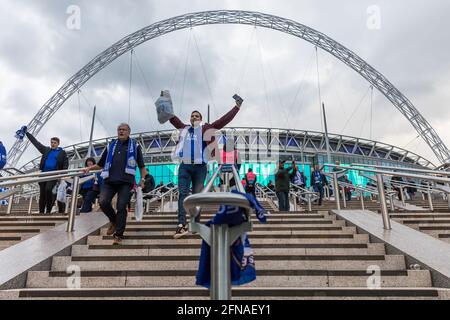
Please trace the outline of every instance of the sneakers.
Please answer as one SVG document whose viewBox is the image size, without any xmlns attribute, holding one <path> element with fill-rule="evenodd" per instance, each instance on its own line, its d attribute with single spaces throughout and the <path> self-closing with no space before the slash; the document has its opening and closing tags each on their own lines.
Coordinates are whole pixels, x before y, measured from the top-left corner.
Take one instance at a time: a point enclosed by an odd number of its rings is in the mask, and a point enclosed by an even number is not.
<svg viewBox="0 0 450 320">
<path fill-rule="evenodd" d="M 110 223 L 109 227 L 106 234 L 109 236 L 109 235 L 113 235 L 116 229 L 116 225 L 112 223 Z"/>
<path fill-rule="evenodd" d="M 122 238 L 116 235 L 114 235 L 113 238 L 113 245 L 120 245 L 122 242 Z"/>
<path fill-rule="evenodd" d="M 175 233 L 173 237 L 175 238 L 173 239 L 178 239 L 188 234 L 188 230 L 185 225 L 179 224 Z"/>
</svg>

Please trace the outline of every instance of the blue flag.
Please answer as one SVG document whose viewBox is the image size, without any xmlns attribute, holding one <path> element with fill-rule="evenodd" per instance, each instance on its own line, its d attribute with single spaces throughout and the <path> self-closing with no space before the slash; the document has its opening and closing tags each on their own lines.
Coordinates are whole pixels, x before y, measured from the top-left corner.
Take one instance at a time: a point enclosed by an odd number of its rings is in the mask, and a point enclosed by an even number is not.
<svg viewBox="0 0 450 320">
<path fill-rule="evenodd" d="M 0 140 L 0 170 L 3 169 L 7 162 L 7 154 L 6 149 Z"/>
<path fill-rule="evenodd" d="M 256 280 L 256 272 L 254 255 L 247 235 L 245 234 L 235 241 L 230 248 L 230 269 L 232 285 L 242 285 Z M 221 205 L 217 214 L 205 225 L 209 226 L 215 224 L 227 224 L 231 227 L 239 225 L 247 221 L 247 217 L 243 208 Z M 210 267 L 210 246 L 203 240 L 202 245 L 198 271 L 196 277 L 196 284 L 209 288 L 211 275 Z M 231 192 L 245 196 L 249 201 L 250 206 L 255 210 L 258 220 L 262 223 L 266 223 L 265 211 L 255 198 L 251 195 L 247 195 L 236 191 Z"/>
</svg>

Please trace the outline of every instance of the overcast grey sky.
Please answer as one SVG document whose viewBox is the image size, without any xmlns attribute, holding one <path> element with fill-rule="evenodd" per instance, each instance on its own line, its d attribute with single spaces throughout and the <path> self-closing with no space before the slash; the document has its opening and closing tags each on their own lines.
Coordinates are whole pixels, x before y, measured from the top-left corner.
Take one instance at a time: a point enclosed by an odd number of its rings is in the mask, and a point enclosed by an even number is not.
<svg viewBox="0 0 450 320">
<path fill-rule="evenodd" d="M 0 138 L 9 150 L 14 142 L 14 133 L 20 126 L 28 123 L 44 103 L 61 87 L 63 83 L 99 53 L 128 34 L 156 22 L 185 13 L 219 9 L 237 9 L 263 12 L 294 20 L 324 33 L 353 51 L 382 73 L 407 96 L 434 128 L 446 144 L 450 146 L 450 112 L 448 105 L 450 98 L 450 35 L 450 2 L 446 0 L 416 1 L 407 0 L 374 1 L 358 0 L 330 1 L 270 0 L 187 1 L 25 0 L 1 0 L 0 5 Z M 205 113 L 207 104 L 212 105 L 212 118 L 225 113 L 233 104 L 232 96 L 237 90 L 245 99 L 244 108 L 231 124 L 237 126 L 259 126 L 321 130 L 317 84 L 317 74 L 314 47 L 305 41 L 276 31 L 246 26 L 218 25 L 173 32 L 143 44 L 135 50 L 131 91 L 131 125 L 134 132 L 169 129 L 170 125 L 157 123 L 153 102 L 162 88 L 171 90 L 177 115 L 186 120 L 193 107 Z M 330 132 L 370 138 L 408 149 L 436 162 L 434 155 L 405 118 L 376 90 L 373 101 L 373 134 L 369 130 L 371 121 L 369 84 L 351 69 L 325 52 L 319 51 L 319 70 L 322 98 L 326 104 Z M 37 137 L 46 144 L 51 136 L 59 136 L 64 146 L 88 139 L 92 106 L 97 104 L 99 119 L 96 123 L 95 139 L 113 135 L 117 124 L 128 119 L 130 68 L 130 54 L 126 54 L 99 73 L 83 87 L 79 105 L 77 94 L 70 98 L 46 125 Z M 72 4 L 80 7 L 80 29 L 69 29 L 67 9 Z M 368 28 L 367 22 L 375 16 L 367 11 L 373 5 L 380 10 L 379 29 Z M 38 156 L 35 149 L 29 148 L 20 163 Z"/>
</svg>

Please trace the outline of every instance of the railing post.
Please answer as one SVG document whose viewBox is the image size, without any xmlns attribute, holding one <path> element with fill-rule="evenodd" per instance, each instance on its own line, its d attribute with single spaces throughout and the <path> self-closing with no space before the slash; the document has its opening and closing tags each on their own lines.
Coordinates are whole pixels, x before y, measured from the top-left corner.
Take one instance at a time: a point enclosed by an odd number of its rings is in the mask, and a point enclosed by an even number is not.
<svg viewBox="0 0 450 320">
<path fill-rule="evenodd" d="M 360 198 L 362 210 L 365 210 L 364 199 L 364 195 L 363 191 L 360 191 Z"/>
<path fill-rule="evenodd" d="M 383 221 L 384 229 L 389 230 L 391 229 L 391 227 L 389 215 L 387 207 L 386 199 L 385 195 L 383 179 L 381 174 L 377 174 L 376 176 L 378 189 L 379 199 L 381 208 L 381 212 Z"/>
<path fill-rule="evenodd" d="M 450 196 L 448 193 L 447 196 L 448 207 L 450 210 Z M 449 187 L 450 187 L 450 186 L 447 182 L 446 186 Z"/>
<path fill-rule="evenodd" d="M 311 194 L 308 193 L 308 211 L 311 212 L 312 212 L 312 207 L 311 198 Z"/>
<path fill-rule="evenodd" d="M 66 203 L 65 210 L 65 214 L 68 214 L 69 212 L 69 206 L 71 202 L 70 199 L 70 197 L 66 197 Z"/>
<path fill-rule="evenodd" d="M 344 208 L 347 208 L 346 197 L 345 191 L 345 187 L 341 187 L 343 188 L 341 189 L 343 193 L 342 195 L 343 199 Z"/>
<path fill-rule="evenodd" d="M 337 178 L 337 174 L 336 172 L 332 172 L 333 178 L 334 193 L 335 197 L 336 207 L 338 211 L 341 210 L 340 205 L 339 192 L 339 188 Z"/>
<path fill-rule="evenodd" d="M 165 207 L 164 200 L 165 196 L 163 194 L 161 197 L 161 205 L 160 212 L 165 212 L 164 205 Z"/>
<path fill-rule="evenodd" d="M 400 199 L 402 203 L 403 206 L 405 206 L 405 200 L 404 195 L 403 188 L 404 187 L 400 186 Z"/>
<path fill-rule="evenodd" d="M 430 209 L 430 211 L 432 211 L 433 213 L 434 209 L 431 196 L 432 196 L 431 193 L 430 187 L 429 187 L 427 192 L 428 196 L 428 200 Z"/>
<path fill-rule="evenodd" d="M 231 300 L 231 286 L 230 263 L 230 249 L 228 246 L 228 225 L 211 225 L 212 238 L 211 249 L 211 287 L 210 294 L 212 300 Z"/>
<path fill-rule="evenodd" d="M 12 211 L 12 207 L 14 199 L 14 194 L 12 194 L 8 199 L 8 205 L 6 213 L 8 215 L 10 215 Z"/>
<path fill-rule="evenodd" d="M 150 199 L 146 199 L 146 208 L 145 212 L 148 213 L 149 213 L 150 205 Z"/>
<path fill-rule="evenodd" d="M 391 193 L 389 196 L 390 200 L 390 204 L 392 212 L 396 211 L 395 210 L 394 201 L 394 197 Z"/>
<path fill-rule="evenodd" d="M 31 214 L 32 210 L 32 208 L 33 196 L 30 196 L 30 199 L 28 209 L 28 214 Z"/>
<path fill-rule="evenodd" d="M 73 180 L 72 196 L 71 201 L 71 205 L 69 217 L 67 227 L 67 232 L 72 232 L 74 231 L 74 227 L 75 219 L 77 208 L 77 203 L 79 188 L 79 180 L 80 180 L 79 176 L 75 176 Z"/>
</svg>

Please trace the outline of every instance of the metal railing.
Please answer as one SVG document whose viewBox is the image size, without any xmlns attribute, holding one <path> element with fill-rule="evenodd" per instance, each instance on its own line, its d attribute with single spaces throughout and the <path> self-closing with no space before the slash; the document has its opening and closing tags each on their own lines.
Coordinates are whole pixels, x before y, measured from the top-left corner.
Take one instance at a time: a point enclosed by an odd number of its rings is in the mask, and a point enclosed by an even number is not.
<svg viewBox="0 0 450 320">
<path fill-rule="evenodd" d="M 265 201 L 267 201 L 272 208 L 272 209 L 277 210 L 278 210 L 279 206 L 277 204 L 274 199 L 277 199 L 276 192 L 258 183 L 255 184 L 255 189 L 257 197 L 261 198 Z"/>
<path fill-rule="evenodd" d="M 164 212 L 165 203 L 165 199 L 168 198 L 170 202 L 174 202 L 175 196 L 179 194 L 178 186 L 174 185 L 170 187 L 168 186 L 172 183 L 168 183 L 168 184 L 159 187 L 146 194 L 143 194 L 143 197 L 146 197 L 145 202 L 146 204 L 145 213 L 149 213 L 150 211 L 150 204 L 159 201 L 161 201 L 160 206 L 160 212 Z M 163 189 L 167 187 L 167 190 Z M 161 193 L 162 190 L 166 190 L 162 192 Z"/>
<path fill-rule="evenodd" d="M 378 190 L 378 196 L 380 204 L 382 217 L 383 221 L 383 225 L 385 229 L 390 230 L 391 228 L 390 219 L 387 207 L 385 187 L 383 179 L 384 176 L 399 176 L 403 178 L 407 178 L 418 179 L 423 181 L 427 181 L 445 183 L 450 183 L 450 179 L 441 177 L 432 176 L 424 174 L 417 174 L 406 172 L 400 172 L 388 170 L 381 170 L 369 168 L 350 166 L 340 166 L 332 164 L 325 164 L 325 166 L 346 170 L 350 170 L 360 172 L 368 172 L 372 173 L 376 175 L 377 186 Z M 335 192 L 335 197 L 336 201 L 337 209 L 340 210 L 339 196 L 339 192 Z M 338 190 L 338 185 L 336 173 L 335 172 L 333 178 L 335 187 L 334 190 Z M 391 196 L 391 204 L 393 204 L 393 200 Z"/>
<path fill-rule="evenodd" d="M 87 175 L 79 170 L 82 169 L 70 169 L 66 170 L 47 172 L 40 172 L 31 174 L 11 176 L 12 177 L 5 177 L 0 179 L 0 187 L 14 187 L 27 185 L 35 183 L 73 178 L 71 200 L 67 226 L 67 232 L 74 232 L 74 225 L 77 208 L 77 202 L 79 191 L 80 181 L 80 177 Z M 9 205 L 12 205 L 14 195 L 11 195 Z M 31 200 L 29 210 L 31 212 Z M 93 175 L 97 172 L 90 172 Z M 11 212 L 9 207 L 8 210 Z"/>
<path fill-rule="evenodd" d="M 187 212 L 189 212 L 191 219 L 189 226 L 190 232 L 197 232 L 205 242 L 209 244 L 211 249 L 211 278 L 210 295 L 212 300 L 227 300 L 231 299 L 230 251 L 230 246 L 243 234 L 252 230 L 252 224 L 250 220 L 250 213 L 251 209 L 248 201 L 244 196 L 227 192 L 210 192 L 219 173 L 222 169 L 224 165 L 220 165 L 201 193 L 190 195 L 184 201 L 184 206 Z M 201 211 L 202 207 L 210 205 L 229 205 L 244 208 L 247 216 L 247 222 L 237 226 L 231 227 L 225 224 L 208 226 L 195 222 Z M 238 174 L 236 168 L 232 165 L 232 174 L 236 183 L 236 187 L 239 192 L 245 192 Z M 224 180 L 229 181 L 229 179 Z"/>
<path fill-rule="evenodd" d="M 308 205 L 308 212 L 312 212 L 312 201 L 318 200 L 319 196 L 317 192 L 314 192 L 307 189 L 291 183 L 290 185 L 291 189 L 290 194 L 294 196 L 294 211 L 297 211 L 297 201 L 295 200 L 299 199 L 305 201 Z"/>
</svg>

